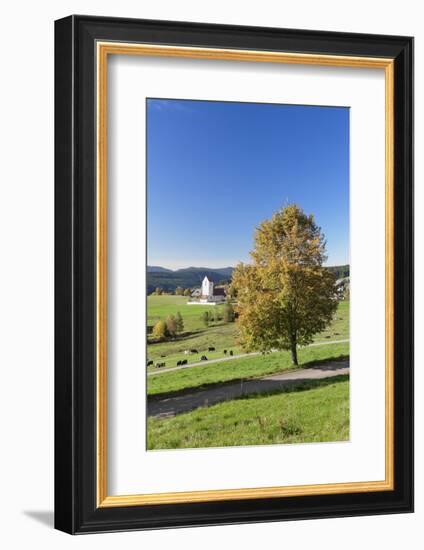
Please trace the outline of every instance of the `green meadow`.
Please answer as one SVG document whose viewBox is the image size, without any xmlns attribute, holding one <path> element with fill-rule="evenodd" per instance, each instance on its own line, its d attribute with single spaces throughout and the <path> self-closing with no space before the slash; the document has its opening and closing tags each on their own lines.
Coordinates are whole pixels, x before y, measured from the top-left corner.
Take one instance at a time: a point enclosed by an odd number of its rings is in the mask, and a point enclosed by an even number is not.
<svg viewBox="0 0 424 550">
<path fill-rule="evenodd" d="M 148 449 L 163 449 L 318 442 L 347 440 L 349 436 L 349 385 L 347 375 L 312 381 L 280 389 L 277 393 L 246 396 L 166 418 L 148 417 Z M 180 312 L 184 322 L 184 330 L 173 339 L 157 342 L 148 336 L 147 359 L 167 364 L 161 369 L 148 367 L 147 387 L 148 399 L 161 399 L 189 394 L 221 385 L 240 382 L 293 369 L 290 353 L 284 351 L 238 357 L 230 359 L 223 352 L 232 350 L 235 356 L 246 353 L 237 344 L 237 322 L 225 323 L 222 319 L 224 306 L 187 305 L 187 297 L 162 295 L 148 297 L 148 323 L 151 327 L 158 321 Z M 349 301 L 341 301 L 333 321 L 326 330 L 314 337 L 314 344 L 298 350 L 299 368 L 306 368 L 319 364 L 338 360 L 349 357 Z M 213 321 L 206 327 L 201 316 L 206 311 L 220 313 L 221 320 Z M 172 370 L 181 359 L 186 359 L 188 364 L 199 363 L 190 368 Z M 187 355 L 183 351 L 195 348 L 199 353 Z M 207 355 L 208 361 L 200 362 L 200 355 Z M 219 358 L 219 363 L 210 361 Z M 209 352 L 211 346 L 216 350 Z"/>
<path fill-rule="evenodd" d="M 266 395 L 253 395 L 218 404 L 207 408 L 202 408 L 170 418 L 148 418 L 148 449 L 198 448 L 232 446 L 345 441 L 349 439 L 349 384 L 347 375 L 334 378 L 307 382 L 278 393 Z"/>
<path fill-rule="evenodd" d="M 165 362 L 165 368 L 175 367 L 178 361 L 186 358 L 189 364 L 199 362 L 201 355 L 206 355 L 208 360 L 225 357 L 224 350 L 231 351 L 236 355 L 243 353 L 242 348 L 237 343 L 237 330 L 236 323 L 225 323 L 222 319 L 224 305 L 211 306 L 205 305 L 187 305 L 187 297 L 167 295 L 147 297 L 147 324 L 153 326 L 158 320 L 165 320 L 168 315 L 175 315 L 178 311 L 182 315 L 184 323 L 184 331 L 174 339 L 158 343 L 152 343 L 152 339 L 148 339 L 147 358 L 155 362 Z M 343 301 L 339 303 L 337 314 L 333 322 L 324 332 L 316 335 L 314 342 L 322 342 L 349 339 L 349 301 Z M 201 318 L 205 311 L 219 314 L 222 320 L 211 322 L 206 328 Z M 200 353 L 192 355 L 185 355 L 184 350 L 195 349 Z M 215 352 L 208 352 L 208 347 L 215 347 Z M 149 370 L 155 370 L 153 365 Z"/>
<path fill-rule="evenodd" d="M 223 383 L 239 381 L 293 369 L 289 352 L 277 352 L 264 355 L 251 356 L 225 361 L 218 363 L 207 364 L 190 368 L 172 371 L 168 373 L 164 372 L 148 377 L 148 396 L 159 397 L 183 391 L 196 391 L 207 388 L 208 386 Z M 299 350 L 299 356 L 300 368 L 306 368 L 323 361 L 333 361 L 349 356 L 349 343 L 341 343 L 339 344 L 306 347 Z"/>
<path fill-rule="evenodd" d="M 147 297 L 147 319 L 149 326 L 161 319 L 165 319 L 169 314 L 175 314 L 179 311 L 183 317 L 186 331 L 193 331 L 203 328 L 200 317 L 204 311 L 213 311 L 217 309 L 221 311 L 223 307 L 222 305 L 215 306 L 199 305 L 187 305 L 188 298 L 183 296 L 167 295 L 151 295 Z"/>
</svg>

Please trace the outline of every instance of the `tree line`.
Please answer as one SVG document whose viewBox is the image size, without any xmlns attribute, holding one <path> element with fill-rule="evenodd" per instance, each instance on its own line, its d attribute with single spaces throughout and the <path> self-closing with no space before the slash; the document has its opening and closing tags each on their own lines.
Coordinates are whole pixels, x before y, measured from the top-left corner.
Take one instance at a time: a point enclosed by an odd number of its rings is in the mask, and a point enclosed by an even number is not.
<svg viewBox="0 0 424 550">
<path fill-rule="evenodd" d="M 184 330 L 184 321 L 182 316 L 180 312 L 177 312 L 175 316 L 171 315 L 167 316 L 165 320 L 161 320 L 157 321 L 153 327 L 152 334 L 153 338 L 159 340 L 163 340 L 167 338 L 175 338 L 179 332 L 181 334 Z"/>
<path fill-rule="evenodd" d="M 192 290 L 189 288 L 184 288 L 180 286 L 176 288 L 174 292 L 170 291 L 166 291 L 162 288 L 160 287 L 156 287 L 154 291 L 150 294 L 153 295 L 158 295 L 156 296 L 165 295 L 172 295 L 187 296 L 187 297 L 191 296 Z"/>
<path fill-rule="evenodd" d="M 177 312 L 176 315 L 168 315 L 165 320 L 161 319 L 154 324 L 151 334 L 153 339 L 160 341 L 166 340 L 168 338 L 174 338 L 179 334 L 184 333 L 184 320 L 180 312 Z M 200 319 L 206 327 L 207 326 L 214 322 L 224 321 L 226 323 L 234 322 L 236 314 L 231 303 L 225 303 L 222 313 L 217 309 L 214 311 L 207 311 L 203 312 Z"/>
<path fill-rule="evenodd" d="M 227 302 L 224 306 L 222 314 L 218 309 L 208 311 L 204 311 L 201 316 L 201 320 L 205 326 L 209 326 L 210 323 L 223 320 L 226 323 L 234 322 L 235 318 L 235 312 L 233 307 L 231 303 Z"/>
</svg>

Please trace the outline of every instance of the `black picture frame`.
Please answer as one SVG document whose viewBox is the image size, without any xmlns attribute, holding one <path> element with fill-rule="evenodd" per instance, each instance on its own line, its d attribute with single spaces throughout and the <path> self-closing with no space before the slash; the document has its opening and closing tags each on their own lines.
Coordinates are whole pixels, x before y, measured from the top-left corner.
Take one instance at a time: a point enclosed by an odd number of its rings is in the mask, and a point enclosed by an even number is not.
<svg viewBox="0 0 424 550">
<path fill-rule="evenodd" d="M 413 39 L 409 37 L 372 35 L 285 29 L 233 26 L 72 15 L 55 22 L 55 527 L 70 534 L 145 529 L 396 513 L 413 511 Z M 96 502 L 96 171 L 95 44 L 98 40 L 304 53 L 343 56 L 379 57 L 394 59 L 395 72 L 394 91 L 394 318 L 394 491 L 385 491 L 224 501 L 98 508 Z"/>
</svg>

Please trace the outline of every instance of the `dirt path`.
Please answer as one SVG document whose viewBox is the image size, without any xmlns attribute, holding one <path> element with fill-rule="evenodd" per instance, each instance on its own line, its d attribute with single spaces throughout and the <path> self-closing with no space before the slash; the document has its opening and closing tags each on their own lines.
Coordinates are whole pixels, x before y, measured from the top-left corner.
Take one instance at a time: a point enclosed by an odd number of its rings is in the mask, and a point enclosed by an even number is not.
<svg viewBox="0 0 424 550">
<path fill-rule="evenodd" d="M 334 361 L 314 367 L 276 374 L 232 384 L 226 384 L 221 387 L 216 387 L 179 396 L 167 398 L 160 400 L 148 400 L 147 409 L 148 416 L 164 417 L 190 411 L 197 408 L 208 406 L 245 395 L 255 393 L 264 393 L 296 383 L 306 382 L 312 380 L 329 378 L 349 373 L 349 359 L 339 361 Z"/>
<path fill-rule="evenodd" d="M 151 376 L 160 374 L 198 366 L 206 366 L 212 364 L 228 361 L 245 357 L 254 356 L 260 355 L 260 352 L 254 352 L 248 353 L 235 355 L 231 356 L 227 355 L 225 357 L 192 363 L 186 365 L 159 369 L 147 372 L 148 376 Z M 349 339 L 342 339 L 344 340 L 327 341 L 319 342 L 311 344 L 305 347 L 312 347 L 326 345 L 332 345 L 349 342 Z"/>
</svg>

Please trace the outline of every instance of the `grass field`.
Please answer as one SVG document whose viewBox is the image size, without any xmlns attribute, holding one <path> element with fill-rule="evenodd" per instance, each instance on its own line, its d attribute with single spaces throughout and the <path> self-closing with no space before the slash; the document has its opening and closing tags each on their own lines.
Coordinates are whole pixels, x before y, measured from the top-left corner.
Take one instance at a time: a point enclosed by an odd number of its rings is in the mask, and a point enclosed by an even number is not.
<svg viewBox="0 0 424 550">
<path fill-rule="evenodd" d="M 285 391 L 264 396 L 250 396 L 182 414 L 170 419 L 149 418 L 148 423 L 148 449 L 166 449 L 276 444 L 344 441 L 349 439 L 349 385 L 347 375 L 331 379 L 315 381 Z"/>
<path fill-rule="evenodd" d="M 200 305 L 187 305 L 187 297 L 166 296 L 149 296 L 147 300 L 147 307 L 148 325 L 154 325 L 159 319 L 165 319 L 169 315 L 180 312 L 184 321 L 184 333 L 174 340 L 158 343 L 148 342 L 148 360 L 166 363 L 166 368 L 175 367 L 177 362 L 182 359 L 187 359 L 189 363 L 198 362 L 202 354 L 206 354 L 209 359 L 224 357 L 223 349 L 232 350 L 236 356 L 244 351 L 236 344 L 236 336 L 237 330 L 236 323 L 225 323 L 221 321 L 213 322 L 206 328 L 201 319 L 202 313 L 206 311 L 223 312 L 223 305 L 214 306 Z M 336 316 L 332 324 L 323 332 L 315 337 L 314 342 L 324 342 L 328 340 L 340 340 L 349 338 L 349 302 L 340 302 Z M 188 349 L 197 349 L 200 354 L 187 356 L 183 353 Z M 208 352 L 208 347 L 216 347 L 216 352 Z"/>
<path fill-rule="evenodd" d="M 349 436 L 349 388 L 346 376 L 329 379 L 311 382 L 293 391 L 286 390 L 277 394 L 256 396 L 234 400 L 165 419 L 148 418 L 148 449 L 210 447 L 347 440 Z M 184 332 L 175 339 L 158 343 L 148 342 L 148 359 L 166 363 L 166 367 L 155 375 L 147 378 L 148 395 L 150 399 L 159 399 L 182 393 L 188 393 L 216 385 L 249 379 L 293 369 L 289 352 L 276 352 L 264 355 L 242 357 L 216 363 L 208 363 L 184 369 L 167 372 L 167 368 L 175 367 L 179 359 L 187 359 L 189 363 L 197 363 L 204 353 L 209 360 L 224 357 L 223 350 L 232 350 L 236 356 L 245 352 L 236 345 L 237 323 L 213 322 L 205 328 L 201 318 L 203 311 L 223 311 L 223 306 L 187 305 L 187 298 L 176 296 L 148 296 L 148 324 L 152 325 L 159 320 L 179 311 L 184 319 Z M 334 321 L 325 331 L 315 337 L 314 341 L 322 345 L 300 348 L 298 354 L 300 369 L 321 361 L 332 361 L 349 355 L 349 342 L 325 344 L 330 342 L 349 339 L 349 302 L 340 302 Z M 186 349 L 197 349 L 199 354 L 184 355 Z M 208 347 L 215 347 L 216 351 L 208 352 Z"/>
<path fill-rule="evenodd" d="M 147 297 L 148 315 L 148 325 L 152 324 L 161 319 L 165 319 L 168 315 L 175 314 L 178 310 L 183 317 L 186 331 L 192 331 L 205 328 L 200 318 L 204 311 L 213 311 L 218 310 L 222 312 L 223 305 L 212 306 L 204 305 L 187 305 L 188 297 L 169 295 L 162 295 L 158 296 L 152 295 Z"/>
<path fill-rule="evenodd" d="M 148 377 L 148 395 L 158 397 L 162 394 L 167 394 L 184 390 L 204 388 L 208 385 L 244 379 L 275 373 L 293 368 L 291 363 L 290 354 L 286 352 L 277 352 L 271 354 L 241 358 L 208 365 L 196 366 L 191 368 L 173 371 L 168 373 L 164 372 L 157 375 Z M 299 349 L 298 358 L 301 366 L 308 366 L 317 361 L 332 360 L 349 355 L 349 343 L 333 344 Z"/>
</svg>

